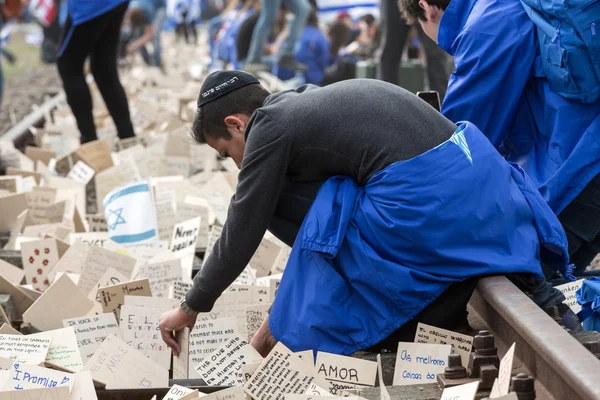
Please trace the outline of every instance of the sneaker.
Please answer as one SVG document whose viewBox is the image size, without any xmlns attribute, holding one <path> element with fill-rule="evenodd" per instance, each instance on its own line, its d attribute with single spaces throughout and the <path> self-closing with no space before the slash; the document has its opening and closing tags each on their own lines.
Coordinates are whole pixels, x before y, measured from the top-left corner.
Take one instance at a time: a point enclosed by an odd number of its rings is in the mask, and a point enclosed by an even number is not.
<svg viewBox="0 0 600 400">
<path fill-rule="evenodd" d="M 268 66 L 264 64 L 257 62 L 249 62 L 244 66 L 244 70 L 249 73 L 254 74 L 258 72 L 267 72 L 270 70 Z"/>
<path fill-rule="evenodd" d="M 296 71 L 303 72 L 307 71 L 308 67 L 307 66 L 303 64 L 298 62 L 292 55 L 284 55 L 279 59 L 278 64 L 279 67 Z"/>
</svg>

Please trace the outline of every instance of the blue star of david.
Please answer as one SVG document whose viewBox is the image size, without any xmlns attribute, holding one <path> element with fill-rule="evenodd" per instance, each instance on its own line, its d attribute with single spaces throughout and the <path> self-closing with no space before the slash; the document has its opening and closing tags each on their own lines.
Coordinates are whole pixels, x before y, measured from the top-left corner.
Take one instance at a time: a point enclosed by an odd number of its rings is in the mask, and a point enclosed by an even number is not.
<svg viewBox="0 0 600 400">
<path fill-rule="evenodd" d="M 113 230 L 118 226 L 118 225 L 127 223 L 126 222 L 126 221 L 122 216 L 123 208 L 118 208 L 120 209 L 112 210 L 108 210 L 108 214 L 107 223 L 112 231 Z M 114 215 L 115 219 L 110 217 Z M 113 221 L 109 223 L 109 219 Z"/>
</svg>

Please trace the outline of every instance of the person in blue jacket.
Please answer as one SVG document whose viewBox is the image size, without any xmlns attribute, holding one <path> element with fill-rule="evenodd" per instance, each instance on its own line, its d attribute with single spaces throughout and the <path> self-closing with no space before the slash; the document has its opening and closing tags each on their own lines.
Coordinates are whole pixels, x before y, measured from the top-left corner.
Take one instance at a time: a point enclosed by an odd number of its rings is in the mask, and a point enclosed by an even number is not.
<svg viewBox="0 0 600 400">
<path fill-rule="evenodd" d="M 84 63 L 89 56 L 91 73 L 117 129 L 118 137 L 123 139 L 135 136 L 130 116 L 127 97 L 119 78 L 117 67 L 117 58 L 121 25 L 128 7 L 128 0 L 81 1 L 77 0 L 68 0 L 68 15 L 64 29 L 64 34 L 57 62 L 58 69 L 63 85 L 68 103 L 75 117 L 81 136 L 81 143 L 97 140 L 97 136 L 92 109 L 92 99 L 84 71 Z"/>
<path fill-rule="evenodd" d="M 154 66 L 163 69 L 162 55 L 161 34 L 167 17 L 165 0 L 132 0 L 129 7 L 127 19 L 133 29 L 136 39 L 127 48 L 127 53 L 132 54 L 139 50 L 146 64 L 150 66 Z M 153 52 L 151 55 L 145 46 L 152 42 Z"/>
<path fill-rule="evenodd" d="M 192 132 L 195 141 L 208 144 L 223 157 L 231 157 L 240 169 L 239 179 L 222 232 L 179 308 L 161 315 L 160 328 L 163 339 L 178 354 L 180 349 L 171 333 L 194 325 L 198 312 L 210 312 L 216 300 L 247 266 L 267 229 L 293 248 L 271 311 L 251 343 L 265 356 L 277 340 L 295 351 L 311 349 L 347 355 L 358 350 L 396 349 L 399 341 L 412 341 L 419 321 L 451 330 L 467 330 L 466 305 L 480 276 L 513 274 L 529 281 L 528 288 L 541 273 L 540 259 L 544 259 L 570 280 L 566 237 L 558 219 L 520 168 L 508 164 L 473 123 L 454 124 L 416 96 L 395 85 L 377 80 L 361 79 L 348 80 L 320 88 L 311 84 L 270 95 L 254 76 L 240 71 L 218 71 L 208 76 L 202 86 Z"/>
<path fill-rule="evenodd" d="M 295 54 L 296 60 L 306 66 L 307 70 L 303 72 L 304 79 L 305 83 L 318 85 L 321 81 L 323 77 L 325 69 L 330 65 L 329 48 L 329 42 L 323 33 L 319 28 L 319 23 L 316 9 L 313 9 L 308 18 L 307 23 L 302 35 L 299 40 Z M 286 68 L 278 68 L 277 75 L 281 80 L 287 80 L 294 77 L 294 71 Z"/>
<path fill-rule="evenodd" d="M 507 160 L 518 163 L 533 181 L 566 230 L 572 262 L 576 265 L 576 274 L 581 274 L 600 250 L 600 100 L 587 104 L 564 98 L 550 89 L 550 84 L 541 67 L 539 44 L 535 26 L 526 13 L 520 0 L 401 0 L 400 6 L 408 20 L 418 20 L 427 34 L 454 58 L 456 69 L 450 79 L 448 89 L 441 112 L 452 121 L 468 120 L 475 123 Z"/>
</svg>

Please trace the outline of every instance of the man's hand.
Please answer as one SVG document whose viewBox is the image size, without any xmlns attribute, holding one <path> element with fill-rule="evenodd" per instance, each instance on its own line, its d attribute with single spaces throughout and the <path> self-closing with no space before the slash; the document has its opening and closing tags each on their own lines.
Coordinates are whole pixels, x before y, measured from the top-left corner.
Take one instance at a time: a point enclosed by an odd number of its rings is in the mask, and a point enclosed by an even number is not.
<svg viewBox="0 0 600 400">
<path fill-rule="evenodd" d="M 181 330 L 188 326 L 192 330 L 198 317 L 189 315 L 183 309 L 179 308 L 164 313 L 160 316 L 159 325 L 163 341 L 172 349 L 175 356 L 178 356 L 181 350 L 179 345 L 175 339 L 173 333 Z"/>
<path fill-rule="evenodd" d="M 268 355 L 275 346 L 277 342 L 271 333 L 268 322 L 268 314 L 263 321 L 263 322 L 251 341 L 251 345 L 264 357 L 267 357 Z"/>
</svg>

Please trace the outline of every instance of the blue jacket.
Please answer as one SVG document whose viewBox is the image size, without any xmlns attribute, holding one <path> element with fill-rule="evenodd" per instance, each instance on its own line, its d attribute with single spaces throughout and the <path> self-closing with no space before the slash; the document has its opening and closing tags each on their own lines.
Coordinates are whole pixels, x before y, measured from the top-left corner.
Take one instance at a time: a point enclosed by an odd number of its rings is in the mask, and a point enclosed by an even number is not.
<svg viewBox="0 0 600 400">
<path fill-rule="evenodd" d="M 215 55 L 217 59 L 226 63 L 231 63 L 233 68 L 235 69 L 239 68 L 236 44 L 237 35 L 242 24 L 246 19 L 254 13 L 254 10 L 249 9 L 242 13 L 238 10 L 233 11 L 224 18 L 223 24 L 214 45 Z"/>
<path fill-rule="evenodd" d="M 75 26 L 88 21 L 113 9 L 121 4 L 130 1 L 128 0 L 68 0 L 68 7 L 73 26 Z"/>
<path fill-rule="evenodd" d="M 348 177 L 334 177 L 325 182 L 305 219 L 295 242 L 269 318 L 270 327 L 274 337 L 294 351 L 313 349 L 341 354 L 349 354 L 378 343 L 415 316 L 452 284 L 474 276 L 509 273 L 529 273 L 541 275 L 540 256 L 571 280 L 566 237 L 558 219 L 522 171 L 506 162 L 477 128 L 465 122 L 450 140 L 413 159 L 393 164 L 375 174 L 363 188 Z"/>
<path fill-rule="evenodd" d="M 554 212 L 560 213 L 600 171 L 600 101 L 591 105 L 567 100 L 549 89 L 549 84 L 542 71 L 535 27 L 526 14 L 519 0 L 452 0 L 444 13 L 439 27 L 438 44 L 455 58 L 456 72 L 452 74 L 441 112 L 452 121 L 468 120 L 476 125 L 509 161 L 517 162 L 534 182 Z"/>
<path fill-rule="evenodd" d="M 325 69 L 329 66 L 329 43 L 320 29 L 311 25 L 307 25 L 304 30 L 302 35 L 298 42 L 295 57 L 297 61 L 307 66 L 308 70 L 304 74 L 305 83 L 318 85 L 321 81 L 323 77 Z M 283 80 L 287 80 L 294 77 L 294 72 L 283 68 L 278 68 L 276 75 Z"/>
</svg>

